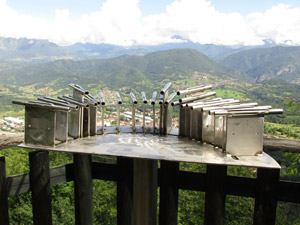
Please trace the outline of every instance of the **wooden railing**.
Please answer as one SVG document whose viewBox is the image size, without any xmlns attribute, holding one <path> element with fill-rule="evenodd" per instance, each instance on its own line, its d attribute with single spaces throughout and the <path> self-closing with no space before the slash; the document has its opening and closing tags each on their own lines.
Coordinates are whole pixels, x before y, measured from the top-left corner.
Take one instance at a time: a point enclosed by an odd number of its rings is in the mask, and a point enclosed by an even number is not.
<svg viewBox="0 0 300 225">
<path fill-rule="evenodd" d="M 118 224 L 134 224 L 133 189 L 133 164 L 134 158 L 117 157 L 117 164 L 92 162 L 91 156 L 83 157 L 74 153 L 74 163 L 49 168 L 49 159 L 47 151 L 35 151 L 29 153 L 30 173 L 6 177 L 5 157 L 0 157 L 0 225 L 9 224 L 8 205 L 8 197 L 31 191 L 32 195 L 33 220 L 34 224 L 52 224 L 51 205 L 51 186 L 74 181 L 75 197 L 75 216 L 76 224 L 92 224 L 93 220 L 91 183 L 93 179 L 98 179 L 117 182 L 117 216 Z M 238 177 L 227 175 L 227 167 L 220 165 L 206 165 L 206 173 L 202 173 L 183 171 L 179 170 L 179 162 L 160 161 L 157 181 L 160 188 L 159 213 L 159 224 L 163 225 L 170 224 L 177 224 L 178 210 L 178 195 L 179 189 L 190 190 L 205 192 L 205 209 L 204 224 L 224 224 L 225 204 L 226 195 L 250 197 L 255 199 L 253 224 L 275 224 L 277 201 L 300 203 L 300 183 L 296 182 L 279 180 L 280 169 L 257 168 L 257 178 Z M 264 146 L 264 150 L 299 152 L 299 141 L 288 141 L 280 139 L 267 139 Z M 156 211 L 152 216 L 156 218 Z"/>
</svg>

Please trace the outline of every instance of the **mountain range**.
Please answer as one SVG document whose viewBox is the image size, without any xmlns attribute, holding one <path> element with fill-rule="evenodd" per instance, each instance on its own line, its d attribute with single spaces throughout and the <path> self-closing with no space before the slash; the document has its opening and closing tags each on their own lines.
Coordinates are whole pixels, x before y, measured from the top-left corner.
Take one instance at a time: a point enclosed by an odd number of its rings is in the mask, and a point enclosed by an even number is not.
<svg viewBox="0 0 300 225">
<path fill-rule="evenodd" d="M 80 61 L 68 60 L 58 60 L 46 63 L 18 65 L 16 68 L 11 63 L 7 63 L 0 71 L 0 75 L 1 83 L 8 85 L 20 86 L 37 85 L 40 87 L 44 87 L 50 84 L 55 84 L 56 88 L 62 88 L 71 82 L 81 84 L 86 86 L 93 84 L 102 84 L 110 88 L 116 89 L 132 85 L 136 86 L 140 82 L 156 84 L 164 80 L 177 80 L 191 78 L 196 74 L 201 75 L 211 75 L 219 78 L 230 79 L 241 79 L 242 75 L 239 71 L 229 69 L 208 58 L 207 56 L 193 49 L 175 49 L 171 50 L 153 52 L 142 56 L 126 55 L 110 59 L 97 59 Z"/>
<path fill-rule="evenodd" d="M 254 48 L 234 49 L 227 46 L 205 46 L 210 50 L 214 49 L 219 58 L 223 54 L 228 56 L 215 60 L 203 53 L 199 49 L 179 48 L 169 50 L 149 51 L 156 46 L 149 47 L 147 51 L 136 47 L 128 49 L 118 46 L 86 44 L 78 44 L 72 47 L 62 47 L 45 40 L 11 39 L 1 39 L 0 50 L 0 115 L 10 115 L 19 112 L 19 108 L 11 104 L 11 100 L 15 98 L 34 99 L 36 95 L 46 95 L 55 96 L 69 93 L 68 83 L 75 83 L 81 85 L 85 88 L 90 90 L 92 94 L 96 94 L 101 90 L 120 91 L 124 97 L 129 95 L 129 91 L 135 91 L 138 95 L 139 91 L 146 91 L 148 97 L 153 90 L 159 91 L 165 83 L 172 81 L 174 90 L 205 84 L 212 84 L 220 97 L 229 98 L 233 97 L 245 101 L 256 101 L 262 104 L 270 104 L 281 109 L 283 97 L 289 97 L 300 99 L 300 71 L 299 67 L 300 57 L 300 47 L 289 47 L 279 46 L 264 48 Z M 285 112 L 285 123 L 298 123 L 300 117 L 295 114 Z M 111 58 L 97 58 L 97 54 L 116 56 L 123 51 L 127 54 Z M 281 121 L 270 116 L 272 121 Z M 86 56 L 93 53 L 94 57 Z"/>
<path fill-rule="evenodd" d="M 183 40 L 183 43 L 170 43 L 158 45 L 144 46 L 131 46 L 127 47 L 107 44 L 77 43 L 67 46 L 60 46 L 47 40 L 21 38 L 17 39 L 0 37 L 0 61 L 10 61 L 28 63 L 34 63 L 47 62 L 62 59 L 84 60 L 89 59 L 104 59 L 117 57 L 125 54 L 132 55 L 144 55 L 156 51 L 176 49 L 194 49 L 206 55 L 213 60 L 218 60 L 234 53 L 248 49 L 257 48 L 262 48 L 274 46 L 276 45 L 271 42 L 265 41 L 265 44 L 261 46 L 230 46 L 207 44 L 201 44 Z"/>
<path fill-rule="evenodd" d="M 300 47 L 286 47 L 279 46 L 275 47 L 269 48 L 252 49 L 239 52 L 231 55 L 218 61 L 223 65 L 229 68 L 236 69 L 244 73 L 248 76 L 254 79 L 258 82 L 275 79 L 276 80 L 283 80 L 291 82 L 300 83 Z"/>
<path fill-rule="evenodd" d="M 45 40 L 28 39 L 0 38 L 0 77 L 5 84 L 28 85 L 35 83 L 46 84 L 57 79 L 66 81 L 77 80 L 86 83 L 90 82 L 97 83 L 101 82 L 106 85 L 116 88 L 134 81 L 161 81 L 165 79 L 181 79 L 185 76 L 190 78 L 193 73 L 208 74 L 220 77 L 229 77 L 244 81 L 253 81 L 260 82 L 266 80 L 283 80 L 295 83 L 300 83 L 300 47 L 293 47 L 281 46 L 253 48 L 246 46 L 235 48 L 228 46 L 204 45 L 189 42 L 174 44 L 168 44 L 156 46 L 138 46 L 126 47 L 103 44 L 82 44 L 78 43 L 71 46 L 60 46 Z M 266 46 L 272 46 L 275 44 L 266 42 Z"/>
</svg>

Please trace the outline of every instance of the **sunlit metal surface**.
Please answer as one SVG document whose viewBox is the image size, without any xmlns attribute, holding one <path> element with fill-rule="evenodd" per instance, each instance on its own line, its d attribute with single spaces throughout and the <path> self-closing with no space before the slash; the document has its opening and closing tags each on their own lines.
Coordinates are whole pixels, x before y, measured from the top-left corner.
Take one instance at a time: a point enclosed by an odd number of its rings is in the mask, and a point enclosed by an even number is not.
<svg viewBox="0 0 300 225">
<path fill-rule="evenodd" d="M 137 126 L 135 115 L 136 111 L 141 111 L 134 93 L 130 91 L 130 96 L 132 101 L 131 114 L 132 123 L 130 127 L 120 126 L 120 106 L 122 102 L 120 94 L 116 93 L 118 103 L 116 112 L 116 127 L 105 127 L 104 122 L 105 103 L 103 93 L 99 93 L 100 101 L 79 85 L 73 84 L 68 85 L 73 88 L 73 93 L 68 96 L 58 96 L 60 100 L 47 97 L 39 97 L 39 101 L 30 101 L 14 100 L 13 103 L 25 105 L 25 147 L 40 145 L 40 149 L 50 149 L 54 150 L 84 153 L 116 155 L 125 156 L 122 151 L 127 148 L 128 157 L 155 159 L 164 159 L 205 163 L 227 164 L 228 158 L 224 157 L 225 152 L 235 157 L 252 156 L 260 158 L 256 155 L 263 151 L 263 130 L 264 126 L 263 115 L 284 113 L 282 109 L 274 109 L 270 106 L 257 106 L 257 103 L 245 103 L 239 104 L 240 100 L 232 99 L 212 98 L 217 92 L 203 92 L 213 86 L 200 86 L 173 93 L 169 96 L 172 83 L 168 82 L 160 92 L 159 107 L 159 127 L 155 126 L 155 104 L 157 92 L 153 92 L 151 103 L 153 105 L 152 114 L 153 126 L 146 126 L 146 106 L 148 102 L 145 92 L 141 92 L 143 103 L 143 115 L 142 126 Z M 174 112 L 179 109 L 179 130 L 172 127 L 177 123 L 176 118 L 173 119 L 173 106 L 178 106 Z M 99 103 L 101 106 L 102 127 L 97 127 L 97 112 Z M 65 142 L 70 138 L 84 138 L 80 140 L 72 141 L 70 145 L 66 144 L 56 145 L 61 142 Z M 184 96 L 174 102 L 176 93 Z M 91 136 L 97 136 L 94 142 L 91 146 L 88 140 L 94 140 Z M 175 137 L 167 137 L 168 134 L 177 136 L 176 140 L 169 141 Z M 122 140 L 134 140 L 134 143 L 121 141 Z M 242 165 L 239 159 L 234 165 Z M 250 166 L 260 167 L 256 164 L 246 164 Z M 106 151 L 116 148 L 112 153 Z M 163 136 L 147 136 L 151 134 Z M 156 149 L 162 151 L 157 154 Z M 141 133 L 147 135 L 141 137 Z M 195 141 L 208 144 L 200 144 Z M 81 146 L 73 146 L 74 143 Z M 222 147 L 222 150 L 214 150 Z M 102 150 L 97 150 L 100 146 Z M 107 117 L 112 114 L 108 113 Z"/>
<path fill-rule="evenodd" d="M 280 168 L 277 162 L 265 153 L 264 153 L 259 156 L 239 156 L 238 158 L 224 155 L 221 149 L 217 149 L 213 146 L 209 144 L 202 144 L 187 138 L 182 138 L 172 135 L 164 136 L 149 134 L 143 134 L 143 129 L 138 129 L 137 127 L 136 132 L 141 132 L 135 134 L 129 133 L 100 135 L 86 138 L 77 139 L 58 145 L 54 147 L 33 145 L 25 144 L 21 144 L 20 147 L 46 150 L 53 151 L 58 151 L 74 153 L 82 153 L 98 155 L 114 156 L 118 156 L 159 160 L 163 160 L 200 163 L 209 164 L 229 165 L 238 166 L 255 167 L 276 168 Z"/>
</svg>

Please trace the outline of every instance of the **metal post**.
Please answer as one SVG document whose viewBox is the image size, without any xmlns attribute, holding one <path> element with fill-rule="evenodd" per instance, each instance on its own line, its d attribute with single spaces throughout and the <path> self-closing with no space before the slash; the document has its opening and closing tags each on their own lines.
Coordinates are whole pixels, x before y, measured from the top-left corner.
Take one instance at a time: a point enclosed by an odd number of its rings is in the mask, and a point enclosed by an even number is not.
<svg viewBox="0 0 300 225">
<path fill-rule="evenodd" d="M 104 128 L 104 112 L 105 108 L 103 104 L 101 107 L 101 112 L 102 126 L 102 133 L 103 135 L 105 131 Z"/>
<path fill-rule="evenodd" d="M 156 128 L 155 121 L 156 123 L 155 112 L 155 104 L 153 104 L 153 134 L 156 134 Z"/>
<path fill-rule="evenodd" d="M 88 107 L 84 107 L 82 111 L 82 132 L 81 136 L 83 137 L 87 137 L 90 136 L 90 108 Z M 84 96 L 89 94 L 89 92 L 78 85 L 73 84 L 69 84 L 69 86 L 73 88 L 73 98 L 77 100 L 78 101 L 83 103 L 85 98 Z"/>
<path fill-rule="evenodd" d="M 156 122 L 155 115 L 155 104 L 157 93 L 158 92 L 154 91 L 152 96 L 151 103 L 153 107 L 153 134 L 156 134 L 155 123 Z"/>
<path fill-rule="evenodd" d="M 117 104 L 117 132 L 120 133 L 120 104 Z"/>
<path fill-rule="evenodd" d="M 132 132 L 135 133 L 136 131 L 136 127 L 135 122 L 136 124 L 135 117 L 135 106 L 137 103 L 136 97 L 135 96 L 133 92 L 130 92 L 130 94 L 132 101 Z"/>
<path fill-rule="evenodd" d="M 145 116 L 146 108 L 146 104 L 144 104 L 143 107 L 143 128 L 144 134 L 146 132 L 145 121 Z"/>
<path fill-rule="evenodd" d="M 159 123 L 159 134 L 162 134 L 163 132 L 163 118 L 164 112 L 163 114 L 164 109 L 163 100 L 163 94 L 162 96 L 161 94 L 159 103 L 160 105 L 160 111 L 159 116 L 160 114 Z"/>
<path fill-rule="evenodd" d="M 159 102 L 160 106 L 160 114 L 159 129 L 159 133 L 162 134 L 166 134 L 165 128 L 166 128 L 165 122 L 166 124 L 165 118 L 165 114 L 167 110 L 165 103 L 168 97 L 169 89 L 172 83 L 170 82 L 168 82 L 163 88 L 160 92 L 160 98 Z"/>
<path fill-rule="evenodd" d="M 136 124 L 135 117 L 135 105 L 133 102 L 132 107 L 132 132 L 135 133 L 136 131 L 136 127 L 135 122 Z"/>
<path fill-rule="evenodd" d="M 141 92 L 144 105 L 143 108 L 143 132 L 146 133 L 145 121 L 145 117 L 146 109 L 147 100 L 145 92 Z"/>
<path fill-rule="evenodd" d="M 104 134 L 104 111 L 105 107 L 104 109 L 105 103 L 104 97 L 102 92 L 99 93 L 101 108 L 101 112 L 102 126 L 102 134 Z"/>
<path fill-rule="evenodd" d="M 122 103 L 122 100 L 119 93 L 118 92 L 116 93 L 117 99 L 117 132 L 120 133 L 120 107 Z"/>
</svg>

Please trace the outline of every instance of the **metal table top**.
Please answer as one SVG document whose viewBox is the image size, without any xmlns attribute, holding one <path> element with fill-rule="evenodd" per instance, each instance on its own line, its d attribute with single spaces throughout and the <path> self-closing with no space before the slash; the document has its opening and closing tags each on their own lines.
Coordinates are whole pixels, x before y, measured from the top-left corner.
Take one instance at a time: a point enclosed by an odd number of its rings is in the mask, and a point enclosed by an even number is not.
<svg viewBox="0 0 300 225">
<path fill-rule="evenodd" d="M 110 156 L 118 156 L 134 158 L 139 158 L 157 160 L 166 160 L 173 161 L 223 165 L 234 166 L 258 167 L 267 168 L 281 168 L 279 164 L 271 157 L 265 153 L 258 156 L 239 156 L 238 158 L 224 155 L 221 149 L 217 149 L 213 146 L 209 144 L 203 144 L 187 138 L 181 138 L 174 135 L 162 136 L 150 134 L 137 133 L 135 134 L 124 132 L 120 134 L 111 133 L 109 134 L 101 135 L 73 140 L 52 147 L 50 146 L 44 146 L 21 144 L 20 147 L 53 151 L 57 151 L 75 153 L 79 153 Z M 137 129 L 138 133 L 141 129 Z"/>
</svg>

